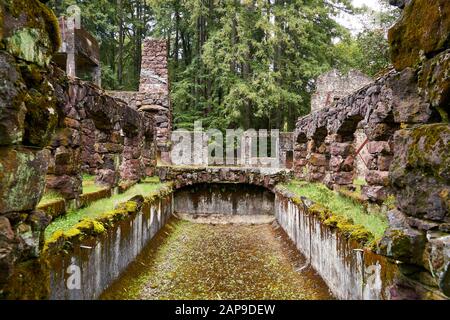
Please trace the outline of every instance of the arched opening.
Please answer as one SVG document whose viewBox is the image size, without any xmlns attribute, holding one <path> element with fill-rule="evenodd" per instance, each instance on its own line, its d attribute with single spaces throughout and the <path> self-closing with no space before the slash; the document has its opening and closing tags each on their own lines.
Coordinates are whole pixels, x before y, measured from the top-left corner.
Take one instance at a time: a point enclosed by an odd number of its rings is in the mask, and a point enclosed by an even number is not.
<svg viewBox="0 0 450 320">
<path fill-rule="evenodd" d="M 357 161 L 356 157 L 358 157 L 357 153 L 361 152 L 360 146 L 364 147 L 365 138 L 362 131 L 357 128 L 364 117 L 358 114 L 352 116 L 346 117 L 340 125 L 330 144 L 329 188 L 338 188 L 345 187 L 353 189 L 353 182 L 356 177 L 355 164 Z"/>
<path fill-rule="evenodd" d="M 273 192 L 261 186 L 241 183 L 200 183 L 182 187 L 175 191 L 174 196 L 174 211 L 175 215 L 183 219 L 207 222 L 218 222 L 227 223 L 231 222 L 248 223 L 268 223 L 273 221 L 275 209 L 274 205 L 275 197 Z"/>
</svg>

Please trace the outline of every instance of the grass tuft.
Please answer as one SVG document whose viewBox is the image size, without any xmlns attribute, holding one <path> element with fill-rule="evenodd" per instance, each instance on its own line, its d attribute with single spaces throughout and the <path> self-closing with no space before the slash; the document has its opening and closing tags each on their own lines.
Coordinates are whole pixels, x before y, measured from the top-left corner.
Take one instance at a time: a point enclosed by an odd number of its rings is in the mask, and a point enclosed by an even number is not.
<svg viewBox="0 0 450 320">
<path fill-rule="evenodd" d="M 382 237 L 388 226 L 387 218 L 380 215 L 376 215 L 368 214 L 363 205 L 356 202 L 329 189 L 325 185 L 318 183 L 309 183 L 295 180 L 284 186 L 290 191 L 300 196 L 303 196 L 325 207 L 334 213 L 342 217 L 352 220 L 355 225 L 360 225 L 364 227 L 378 239 Z"/>
</svg>

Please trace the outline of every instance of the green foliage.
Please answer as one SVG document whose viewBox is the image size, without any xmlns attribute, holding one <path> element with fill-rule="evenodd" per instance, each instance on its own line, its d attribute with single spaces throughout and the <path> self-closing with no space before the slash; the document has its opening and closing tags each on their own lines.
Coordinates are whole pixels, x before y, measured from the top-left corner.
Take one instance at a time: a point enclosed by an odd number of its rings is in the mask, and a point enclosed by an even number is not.
<svg viewBox="0 0 450 320">
<path fill-rule="evenodd" d="M 355 36 L 348 35 L 342 38 L 340 42 L 336 44 L 334 49 L 335 53 L 335 58 L 334 65 L 339 69 L 344 72 L 354 69 L 361 71 L 370 76 L 375 76 L 386 69 L 391 65 L 390 58 L 390 51 L 389 44 L 387 40 L 387 31 L 399 16 L 399 10 L 389 5 L 388 1 L 382 0 L 381 2 L 384 6 L 383 11 L 379 12 L 374 12 L 367 9 L 363 10 L 366 19 L 371 24 L 365 26 L 364 30 Z"/>
<path fill-rule="evenodd" d="M 346 8 L 351 9 L 347 0 L 325 2 L 320 0 L 304 1 L 297 0 L 293 1 L 280 0 L 274 1 L 237 1 L 231 0 L 219 2 L 199 0 L 179 1 L 167 1 L 155 0 L 150 2 L 155 14 L 155 35 L 167 38 L 170 44 L 170 74 L 175 127 L 191 129 L 193 121 L 202 119 L 206 127 L 224 129 L 241 127 L 246 128 L 274 128 L 293 130 L 297 117 L 308 113 L 313 78 L 331 68 L 333 39 L 344 32 L 331 16 Z"/>
<path fill-rule="evenodd" d="M 99 42 L 102 67 L 102 85 L 105 89 L 126 90 L 137 90 L 139 81 L 141 54 L 141 47 L 142 41 L 145 37 L 150 35 L 151 11 L 148 1 L 142 0 L 137 1 L 115 0 L 97 0 L 93 1 L 75 0 L 51 0 L 46 4 L 54 10 L 57 16 L 62 16 L 67 15 L 66 11 L 69 6 L 75 4 L 79 6 L 81 10 L 82 27 L 93 34 Z"/>
<path fill-rule="evenodd" d="M 352 7 L 349 0 L 271 0 L 227 0 L 217 1 L 195 0 L 149 0 L 145 1 L 105 0 L 88 1 L 78 0 L 50 0 L 49 5 L 60 15 L 65 14 L 67 7 L 76 3 L 81 9 L 83 27 L 96 36 L 100 43 L 103 86 L 107 89 L 136 90 L 139 82 L 142 40 L 146 35 L 166 39 L 169 45 L 169 71 L 175 128 L 191 129 L 195 120 L 203 120 L 204 127 L 224 130 L 230 128 L 279 129 L 292 132 L 298 117 L 309 113 L 311 95 L 314 89 L 314 78 L 334 67 L 344 70 L 355 68 L 373 76 L 389 65 L 386 29 L 396 16 L 391 10 L 381 14 L 367 13 L 368 17 L 377 21 L 356 37 L 350 36 L 348 31 L 337 23 L 334 18 L 343 11 L 351 14 L 361 12 Z"/>
</svg>

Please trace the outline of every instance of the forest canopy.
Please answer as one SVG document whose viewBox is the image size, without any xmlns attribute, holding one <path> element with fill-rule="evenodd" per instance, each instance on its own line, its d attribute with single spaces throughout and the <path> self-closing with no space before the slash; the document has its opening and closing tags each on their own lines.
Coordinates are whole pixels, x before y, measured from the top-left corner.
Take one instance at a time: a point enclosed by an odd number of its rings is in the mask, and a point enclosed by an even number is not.
<svg viewBox="0 0 450 320">
<path fill-rule="evenodd" d="M 100 44 L 102 68 L 102 82 L 105 89 L 124 90 L 137 90 L 139 81 L 142 40 L 149 36 L 168 39 L 169 71 L 175 128 L 191 129 L 195 120 L 202 120 L 204 128 L 217 128 L 223 130 L 227 128 L 275 128 L 292 132 L 298 117 L 309 113 L 311 96 L 317 76 L 333 68 L 337 68 L 344 72 L 355 68 L 373 77 L 389 66 L 389 49 L 386 38 L 386 31 L 399 13 L 386 4 L 387 0 L 381 0 L 387 9 L 380 13 L 373 13 L 352 7 L 350 0 L 97 0 L 51 0 L 47 3 L 59 15 L 64 15 L 69 5 L 77 4 L 81 9 L 83 27 L 96 36 Z M 373 20 L 359 33 L 355 35 L 338 23 L 335 18 L 344 12 L 353 15 L 364 13 L 366 20 Z"/>
</svg>

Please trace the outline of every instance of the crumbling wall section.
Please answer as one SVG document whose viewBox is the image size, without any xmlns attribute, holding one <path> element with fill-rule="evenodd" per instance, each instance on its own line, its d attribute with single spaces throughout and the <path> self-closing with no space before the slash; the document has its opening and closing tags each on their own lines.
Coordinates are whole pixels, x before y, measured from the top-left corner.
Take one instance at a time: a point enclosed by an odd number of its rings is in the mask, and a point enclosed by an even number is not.
<svg viewBox="0 0 450 320">
<path fill-rule="evenodd" d="M 63 77 L 52 84 L 57 89 L 62 121 L 48 148 L 51 152 L 51 164 L 47 180 L 47 189 L 56 191 L 68 199 L 78 199 L 81 192 L 81 173 L 95 174 L 97 184 L 115 188 L 121 181 L 138 181 L 148 174 L 152 174 L 154 165 L 153 156 L 153 118 L 130 107 L 124 102 L 110 96 L 93 84 L 77 80 L 68 80 Z"/>
</svg>

